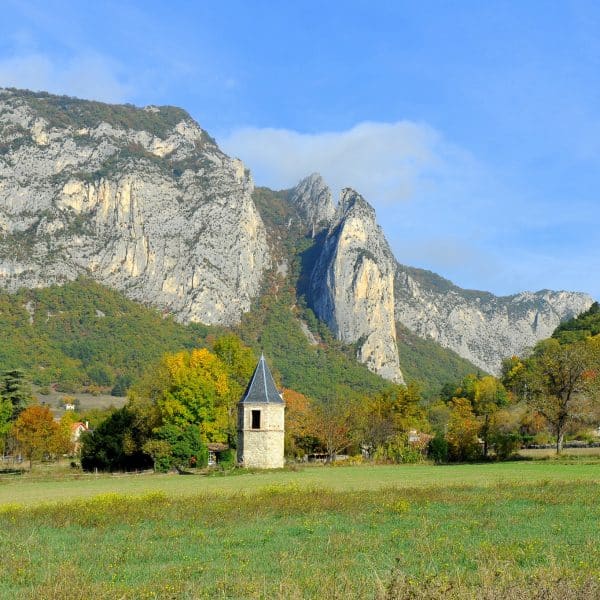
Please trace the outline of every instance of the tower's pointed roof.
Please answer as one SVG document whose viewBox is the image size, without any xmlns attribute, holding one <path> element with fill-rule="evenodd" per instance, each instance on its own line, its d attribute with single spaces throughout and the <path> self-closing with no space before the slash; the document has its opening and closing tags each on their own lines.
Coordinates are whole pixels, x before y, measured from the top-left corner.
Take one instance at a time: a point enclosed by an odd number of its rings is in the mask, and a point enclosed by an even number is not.
<svg viewBox="0 0 600 600">
<path fill-rule="evenodd" d="M 274 403 L 283 404 L 284 402 L 278 391 L 263 354 L 262 353 L 260 359 L 256 367 L 252 377 L 244 395 L 239 403 Z"/>
</svg>

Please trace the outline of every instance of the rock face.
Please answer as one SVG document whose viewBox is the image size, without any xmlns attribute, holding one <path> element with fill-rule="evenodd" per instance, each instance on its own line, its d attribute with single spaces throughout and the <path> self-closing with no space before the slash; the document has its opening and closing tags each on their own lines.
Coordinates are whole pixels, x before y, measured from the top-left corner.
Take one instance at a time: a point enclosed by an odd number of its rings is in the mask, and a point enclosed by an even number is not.
<svg viewBox="0 0 600 600">
<path fill-rule="evenodd" d="M 351 189 L 344 189 L 331 224 L 327 231 L 321 252 L 312 273 L 310 289 L 310 302 L 317 316 L 326 322 L 338 338 L 344 342 L 357 344 L 358 359 L 367 365 L 369 369 L 388 379 L 398 382 L 403 382 L 398 355 L 394 311 L 394 282 L 395 262 L 381 229 L 376 223 L 374 210 L 361 196 Z"/>
<path fill-rule="evenodd" d="M 352 190 L 345 189 L 332 222 L 323 234 L 324 240 L 312 274 L 309 301 L 318 317 L 325 321 L 341 341 L 358 344 L 358 359 L 375 372 L 393 381 L 402 381 L 402 357 L 398 355 L 395 323 L 400 322 L 421 337 L 431 339 L 452 350 L 487 372 L 499 374 L 502 359 L 513 354 L 520 354 L 541 339 L 549 337 L 559 323 L 589 308 L 593 301 L 587 294 L 545 291 L 522 293 L 506 297 L 497 297 L 489 293 L 465 290 L 430 272 L 403 266 L 396 262 L 380 228 L 376 223 L 374 211 L 362 197 Z M 321 179 L 319 185 L 320 196 L 325 196 Z"/>
<path fill-rule="evenodd" d="M 73 279 L 83 273 L 134 298 L 172 312 L 182 321 L 201 321 L 208 324 L 231 324 L 237 322 L 259 291 L 262 275 L 269 262 L 265 229 L 251 197 L 253 183 L 242 163 L 223 154 L 214 142 L 184 111 L 168 107 L 139 109 L 127 106 L 113 106 L 41 94 L 0 90 L 0 286 L 9 289 L 42 286 Z"/>
<path fill-rule="evenodd" d="M 498 297 L 489 293 L 461 289 L 433 273 L 398 265 L 395 280 L 396 319 L 421 337 L 433 339 L 488 372 L 499 374 L 502 359 L 515 354 L 520 354 L 541 339 L 549 337 L 561 321 L 575 316 L 591 306 L 593 299 L 585 294 L 561 291 L 525 292 L 505 297 Z"/>
<path fill-rule="evenodd" d="M 319 174 L 314 173 L 301 181 L 292 191 L 290 195 L 290 201 L 296 208 L 312 237 L 317 233 L 330 224 L 335 214 L 335 209 L 332 198 L 332 194 L 329 188 Z"/>
</svg>

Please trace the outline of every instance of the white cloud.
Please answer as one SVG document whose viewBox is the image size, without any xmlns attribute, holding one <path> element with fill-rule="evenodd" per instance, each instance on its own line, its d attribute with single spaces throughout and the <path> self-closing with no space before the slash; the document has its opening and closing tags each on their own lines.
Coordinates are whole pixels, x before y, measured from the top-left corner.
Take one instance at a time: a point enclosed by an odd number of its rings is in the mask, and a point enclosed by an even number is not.
<svg viewBox="0 0 600 600">
<path fill-rule="evenodd" d="M 14 87 L 56 93 L 109 102 L 124 102 L 130 93 L 129 87 L 118 78 L 118 66 L 106 57 L 93 53 L 89 53 L 66 60 L 52 59 L 40 52 L 32 52 L 0 59 L 0 87 Z"/>
<path fill-rule="evenodd" d="M 448 164 L 463 153 L 445 143 L 439 133 L 427 125 L 405 121 L 392 123 L 363 122 L 346 131 L 306 134 L 284 129 L 260 128 L 242 128 L 220 138 L 220 143 L 226 152 L 238 156 L 249 165 L 258 184 L 276 188 L 292 187 L 303 177 L 315 171 L 320 172 L 334 190 L 352 186 L 375 204 L 403 201 L 416 197 L 417 190 L 430 184 L 431 180 L 447 172 Z"/>
</svg>

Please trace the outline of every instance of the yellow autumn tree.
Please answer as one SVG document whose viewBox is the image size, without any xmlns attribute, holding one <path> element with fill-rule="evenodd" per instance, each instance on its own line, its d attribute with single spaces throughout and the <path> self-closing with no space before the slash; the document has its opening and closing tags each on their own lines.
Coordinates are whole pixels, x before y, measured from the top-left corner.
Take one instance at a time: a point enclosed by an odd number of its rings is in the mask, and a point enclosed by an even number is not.
<svg viewBox="0 0 600 600">
<path fill-rule="evenodd" d="M 63 450 L 63 441 L 61 428 L 53 418 L 52 414 L 47 406 L 33 405 L 22 411 L 14 423 L 12 432 L 20 451 L 29 461 L 31 471 L 34 460 L 39 460 L 46 455 L 53 455 Z"/>
<path fill-rule="evenodd" d="M 237 428 L 237 403 L 241 398 L 250 380 L 257 363 L 257 359 L 251 348 L 244 345 L 240 338 L 232 334 L 227 334 L 216 339 L 211 348 L 224 365 L 228 374 L 229 397 L 227 401 L 228 411 L 228 431 L 231 438 L 235 437 Z"/>
<path fill-rule="evenodd" d="M 473 407 L 474 412 L 479 418 L 481 422 L 480 435 L 483 441 L 483 456 L 487 458 L 489 445 L 490 429 L 495 413 L 508 404 L 508 395 L 502 383 L 496 377 L 490 376 L 485 376 L 476 381 L 474 390 Z"/>
<path fill-rule="evenodd" d="M 451 410 L 447 427 L 446 440 L 448 444 L 449 455 L 452 460 L 459 461 L 465 461 L 472 460 L 478 457 L 480 453 L 480 447 L 478 437 L 479 428 L 480 426 L 476 416 L 473 412 L 471 402 L 466 398 L 453 398 L 450 404 Z"/>
<path fill-rule="evenodd" d="M 201 435 L 204 442 L 227 442 L 227 436 L 231 399 L 227 367 L 218 357 L 207 349 L 203 348 L 164 356 L 160 370 L 163 388 L 156 398 L 156 405 L 163 424 L 174 425 L 183 428 L 191 424 L 200 426 Z"/>
</svg>

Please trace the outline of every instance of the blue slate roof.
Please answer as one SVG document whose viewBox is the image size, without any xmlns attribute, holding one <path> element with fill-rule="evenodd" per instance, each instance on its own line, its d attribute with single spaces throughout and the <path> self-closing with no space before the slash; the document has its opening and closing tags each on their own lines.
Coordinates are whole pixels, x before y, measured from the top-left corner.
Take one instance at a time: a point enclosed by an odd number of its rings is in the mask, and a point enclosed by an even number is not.
<svg viewBox="0 0 600 600">
<path fill-rule="evenodd" d="M 283 404 L 284 402 L 276 387 L 275 383 L 265 360 L 264 355 L 261 356 L 253 375 L 240 403 L 253 403 L 251 404 L 272 403 Z"/>
</svg>

